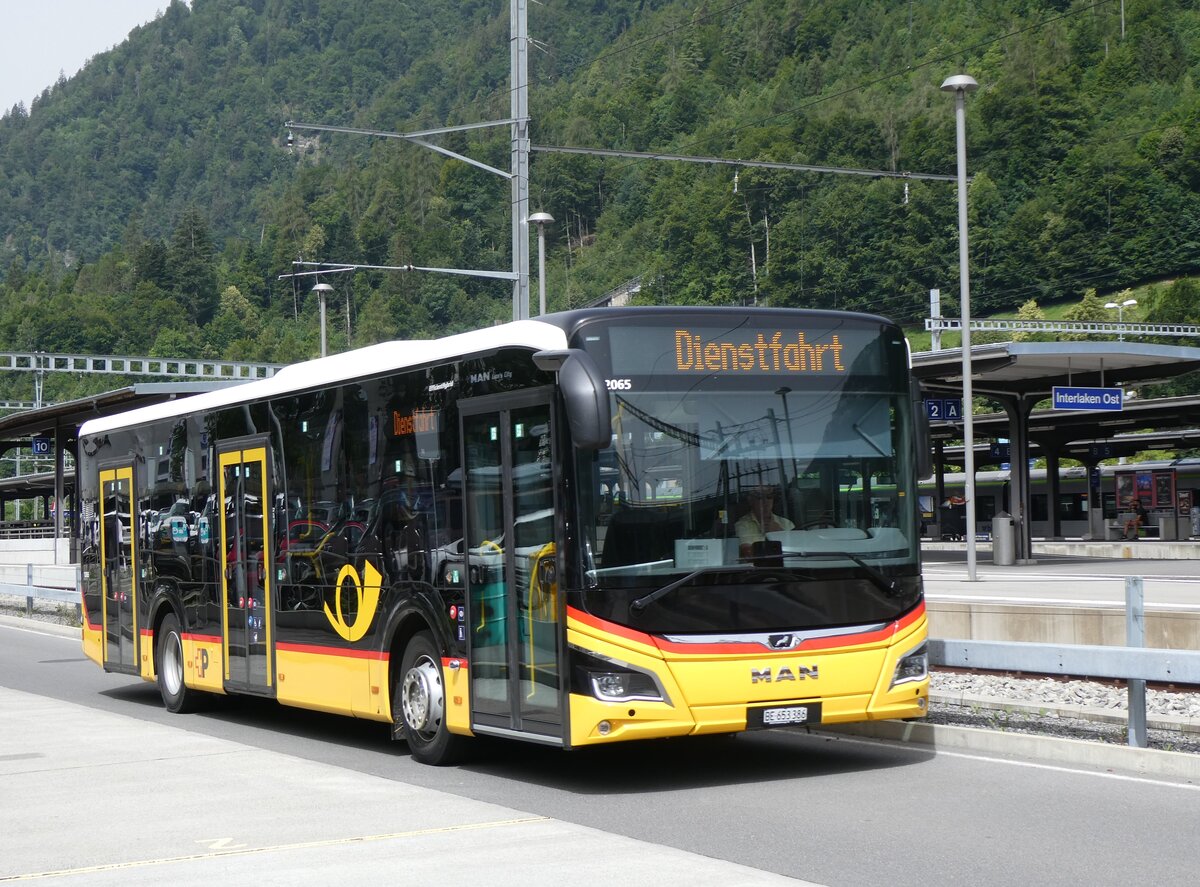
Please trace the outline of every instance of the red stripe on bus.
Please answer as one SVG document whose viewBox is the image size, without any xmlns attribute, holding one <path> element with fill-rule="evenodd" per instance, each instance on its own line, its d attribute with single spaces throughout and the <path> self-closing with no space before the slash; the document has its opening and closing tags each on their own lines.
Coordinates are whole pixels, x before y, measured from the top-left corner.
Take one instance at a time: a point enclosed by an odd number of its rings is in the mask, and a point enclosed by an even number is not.
<svg viewBox="0 0 1200 887">
<path fill-rule="evenodd" d="M 574 619 L 589 627 L 609 634 L 613 634 L 652 647 L 656 645 L 654 637 L 648 634 L 598 618 L 574 607 L 568 606 L 567 611 L 568 618 Z"/>
<path fill-rule="evenodd" d="M 275 643 L 276 651 L 292 652 L 363 659 L 374 659 L 382 661 L 387 661 L 390 655 L 386 652 L 330 647 L 318 645 L 287 643 Z"/>
<path fill-rule="evenodd" d="M 182 633 L 183 639 L 195 642 L 210 643 L 216 644 L 221 642 L 221 636 L 209 635 L 194 633 Z"/>
<path fill-rule="evenodd" d="M 466 659 L 459 657 L 442 657 L 442 664 L 443 668 L 449 668 L 452 662 L 457 662 L 461 668 L 466 669 L 468 665 L 468 663 Z"/>
</svg>

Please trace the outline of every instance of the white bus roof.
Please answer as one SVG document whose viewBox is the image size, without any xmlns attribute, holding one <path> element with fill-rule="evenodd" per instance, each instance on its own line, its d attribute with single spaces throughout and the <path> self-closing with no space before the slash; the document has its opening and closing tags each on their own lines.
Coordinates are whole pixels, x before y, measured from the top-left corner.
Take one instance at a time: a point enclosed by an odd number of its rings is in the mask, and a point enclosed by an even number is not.
<svg viewBox="0 0 1200 887">
<path fill-rule="evenodd" d="M 562 328 L 536 320 L 524 320 L 436 339 L 392 341 L 287 366 L 270 378 L 165 402 L 85 422 L 78 431 L 81 438 L 142 424 L 245 403 L 259 402 L 290 393 L 311 390 L 459 357 L 465 357 L 507 347 L 522 347 L 534 350 L 560 350 L 568 347 L 566 333 Z"/>
</svg>

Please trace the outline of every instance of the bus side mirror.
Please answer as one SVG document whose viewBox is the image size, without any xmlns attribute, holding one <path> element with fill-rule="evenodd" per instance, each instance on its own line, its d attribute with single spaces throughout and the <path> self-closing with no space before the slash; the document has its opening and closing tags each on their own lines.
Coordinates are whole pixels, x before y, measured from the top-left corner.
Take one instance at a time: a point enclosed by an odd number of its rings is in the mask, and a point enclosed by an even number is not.
<svg viewBox="0 0 1200 887">
<path fill-rule="evenodd" d="M 534 354 L 534 362 L 540 369 L 557 372 L 574 447 L 583 450 L 600 450 L 610 445 L 612 434 L 608 393 L 604 380 L 590 355 L 579 349 L 568 349 L 564 351 L 542 351 Z"/>
<path fill-rule="evenodd" d="M 934 471 L 930 425 L 928 415 L 925 408 L 923 392 L 919 383 L 916 379 L 911 379 L 910 385 L 913 419 L 915 428 L 914 441 L 916 448 L 916 465 L 918 478 L 923 479 L 931 477 Z"/>
</svg>

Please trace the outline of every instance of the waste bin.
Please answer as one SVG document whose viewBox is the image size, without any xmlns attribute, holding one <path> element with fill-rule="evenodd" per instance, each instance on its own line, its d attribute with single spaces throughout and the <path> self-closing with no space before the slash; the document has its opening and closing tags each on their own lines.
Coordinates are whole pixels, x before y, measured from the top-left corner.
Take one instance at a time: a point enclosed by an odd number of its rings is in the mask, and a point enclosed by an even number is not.
<svg viewBox="0 0 1200 887">
<path fill-rule="evenodd" d="M 1003 512 L 995 514 L 992 520 L 992 540 L 993 562 L 997 565 L 1013 565 L 1015 561 L 1015 551 L 1014 522 L 1011 516 Z"/>
</svg>

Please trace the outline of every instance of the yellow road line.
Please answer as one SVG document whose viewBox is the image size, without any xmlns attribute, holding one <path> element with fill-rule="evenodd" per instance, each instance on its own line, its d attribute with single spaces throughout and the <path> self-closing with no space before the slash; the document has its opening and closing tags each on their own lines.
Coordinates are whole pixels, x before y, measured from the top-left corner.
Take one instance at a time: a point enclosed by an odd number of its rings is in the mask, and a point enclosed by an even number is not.
<svg viewBox="0 0 1200 887">
<path fill-rule="evenodd" d="M 426 836 L 472 830 L 487 829 L 551 821 L 550 817 L 528 817 L 523 818 L 438 827 L 410 831 L 274 845 L 255 848 L 236 849 L 155 859 L 113 863 L 0 877 L 0 882 L 21 881 L 63 876 L 113 871 L 142 867 L 274 852 L 296 850 Z M 225 839 L 212 839 L 217 843 Z"/>
</svg>

